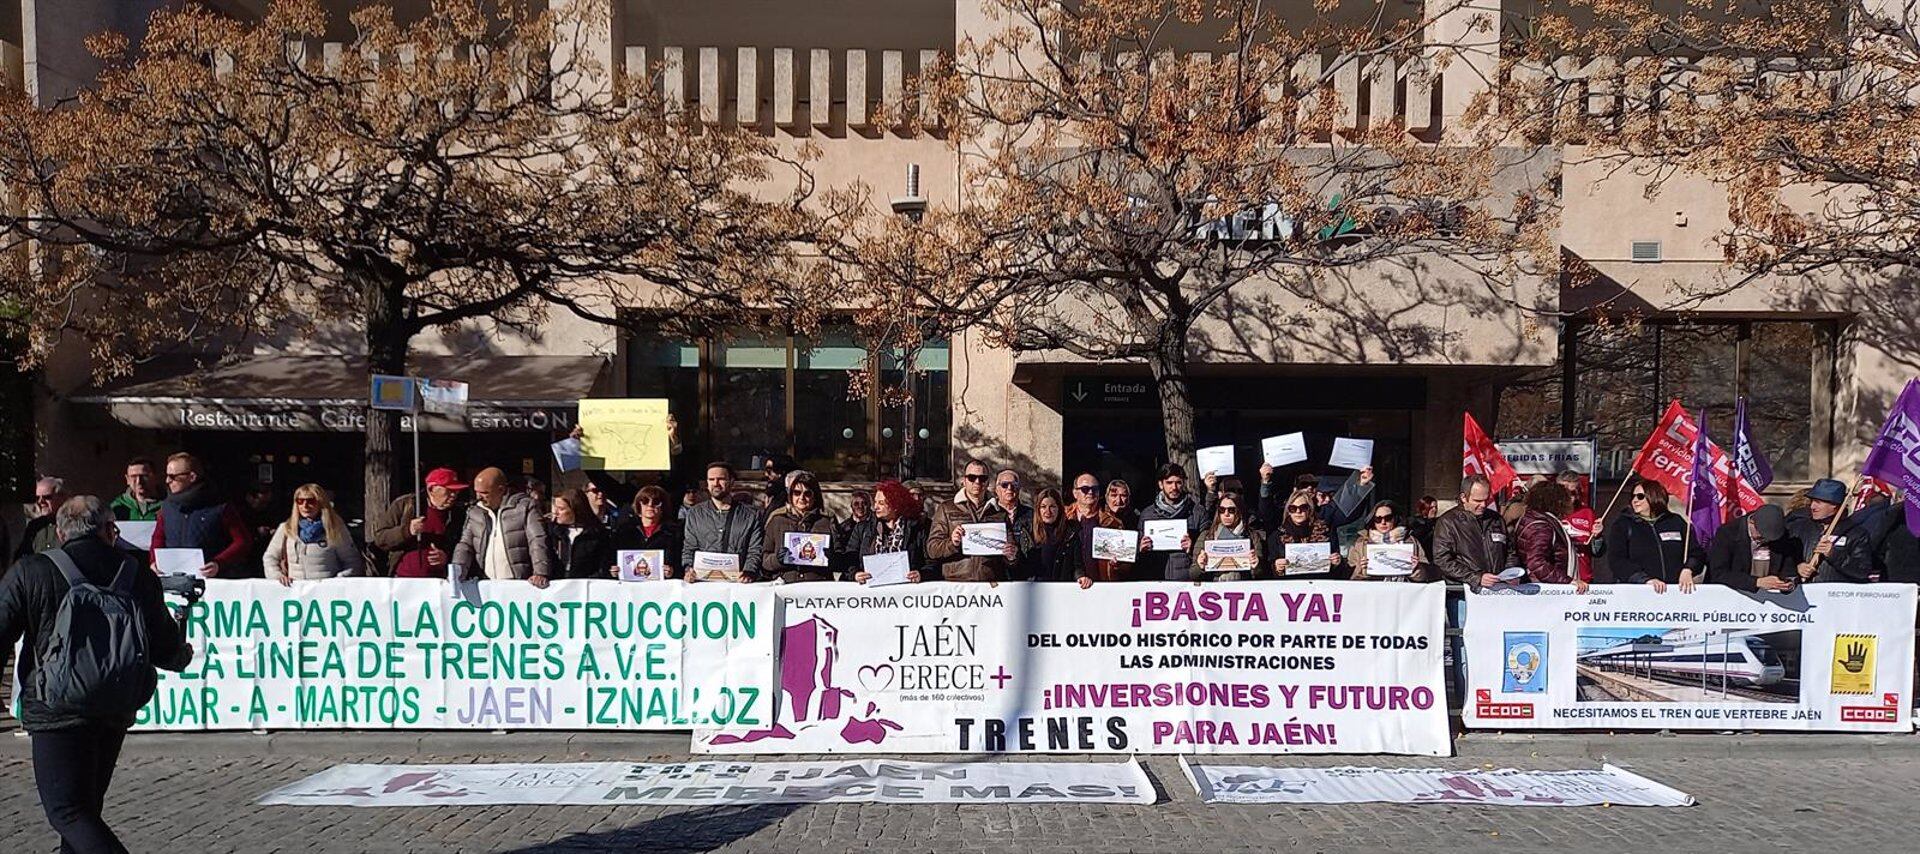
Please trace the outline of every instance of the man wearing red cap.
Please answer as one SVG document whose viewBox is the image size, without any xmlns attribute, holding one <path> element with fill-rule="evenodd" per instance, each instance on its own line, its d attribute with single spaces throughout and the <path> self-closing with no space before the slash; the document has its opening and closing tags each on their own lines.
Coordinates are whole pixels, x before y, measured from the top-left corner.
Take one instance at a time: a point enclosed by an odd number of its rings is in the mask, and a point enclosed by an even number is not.
<svg viewBox="0 0 1920 854">
<path fill-rule="evenodd" d="M 453 544 L 464 525 L 466 503 L 460 500 L 468 485 L 462 482 L 451 468 L 432 469 L 425 477 L 426 513 L 417 516 L 414 508 L 415 494 L 403 495 L 391 504 L 381 524 L 374 528 L 370 538 L 373 544 L 388 553 L 394 578 L 445 578 Z"/>
</svg>

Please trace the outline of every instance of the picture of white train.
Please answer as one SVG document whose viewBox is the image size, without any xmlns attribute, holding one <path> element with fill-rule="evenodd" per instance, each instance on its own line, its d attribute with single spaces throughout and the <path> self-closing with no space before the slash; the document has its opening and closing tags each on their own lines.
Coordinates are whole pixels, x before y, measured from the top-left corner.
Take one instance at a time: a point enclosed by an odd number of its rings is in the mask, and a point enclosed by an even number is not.
<svg viewBox="0 0 1920 854">
<path fill-rule="evenodd" d="M 1599 669 L 1669 679 L 1759 688 L 1781 685 L 1788 677 L 1786 664 L 1767 640 L 1751 630 L 1722 629 L 1649 629 L 1646 633 L 1626 640 L 1615 635 L 1611 644 L 1587 649 L 1579 654 L 1579 663 Z"/>
</svg>

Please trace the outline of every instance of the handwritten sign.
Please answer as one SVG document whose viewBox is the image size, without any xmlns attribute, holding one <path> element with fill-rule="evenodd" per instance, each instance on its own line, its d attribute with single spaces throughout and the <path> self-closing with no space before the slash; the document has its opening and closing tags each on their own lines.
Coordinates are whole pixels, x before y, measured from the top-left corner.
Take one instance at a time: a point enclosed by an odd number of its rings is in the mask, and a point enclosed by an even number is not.
<svg viewBox="0 0 1920 854">
<path fill-rule="evenodd" d="M 584 399 L 579 401 L 579 423 L 582 429 L 581 452 L 582 467 L 589 470 L 642 471 L 663 471 L 671 467 L 668 431 L 668 401 L 664 399 L 624 398 L 620 399 Z"/>
</svg>

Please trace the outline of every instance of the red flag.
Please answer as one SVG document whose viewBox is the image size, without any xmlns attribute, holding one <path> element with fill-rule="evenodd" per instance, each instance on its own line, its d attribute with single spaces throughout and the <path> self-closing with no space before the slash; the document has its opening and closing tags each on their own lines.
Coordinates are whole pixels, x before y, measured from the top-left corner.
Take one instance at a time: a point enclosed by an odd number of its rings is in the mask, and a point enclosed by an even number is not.
<svg viewBox="0 0 1920 854">
<path fill-rule="evenodd" d="M 1498 495 L 1508 488 L 1517 478 L 1514 468 L 1485 433 L 1470 413 L 1465 413 L 1463 431 L 1463 476 L 1480 475 L 1488 478 L 1494 495 Z"/>
<path fill-rule="evenodd" d="M 1678 400 L 1673 400 L 1634 461 L 1633 471 L 1644 478 L 1658 482 L 1673 496 L 1690 496 L 1692 450 L 1699 426 L 1685 411 Z M 1745 478 L 1736 477 L 1730 456 L 1709 439 L 1706 446 L 1720 493 L 1723 518 L 1732 512 L 1747 513 L 1766 502 Z"/>
</svg>

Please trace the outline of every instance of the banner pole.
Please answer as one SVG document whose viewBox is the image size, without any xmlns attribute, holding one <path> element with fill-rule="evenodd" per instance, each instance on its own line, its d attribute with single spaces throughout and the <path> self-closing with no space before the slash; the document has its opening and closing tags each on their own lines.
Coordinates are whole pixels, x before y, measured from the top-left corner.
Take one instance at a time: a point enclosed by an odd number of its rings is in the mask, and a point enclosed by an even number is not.
<svg viewBox="0 0 1920 854">
<path fill-rule="evenodd" d="M 413 510 L 417 518 L 424 518 L 424 489 L 421 471 L 420 436 L 419 437 L 421 416 L 420 398 L 417 392 L 413 402 L 412 433 L 413 467 L 413 492 L 415 500 Z"/>
<path fill-rule="evenodd" d="M 1849 490 L 1844 503 L 1838 507 L 1826 526 L 1821 539 L 1831 537 L 1847 507 L 1847 503 L 1852 503 L 1863 484 L 1863 478 L 1857 478 Z M 1824 556 L 1817 553 L 1812 556 L 1809 562 L 1817 570 L 1821 564 Z M 1811 580 L 1803 579 L 1803 583 Z"/>
</svg>

